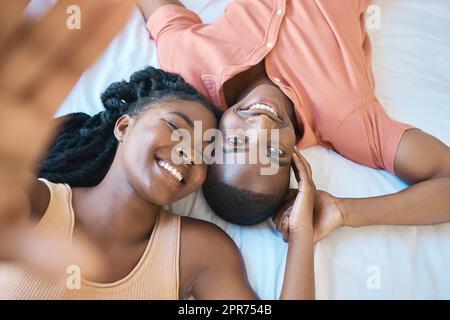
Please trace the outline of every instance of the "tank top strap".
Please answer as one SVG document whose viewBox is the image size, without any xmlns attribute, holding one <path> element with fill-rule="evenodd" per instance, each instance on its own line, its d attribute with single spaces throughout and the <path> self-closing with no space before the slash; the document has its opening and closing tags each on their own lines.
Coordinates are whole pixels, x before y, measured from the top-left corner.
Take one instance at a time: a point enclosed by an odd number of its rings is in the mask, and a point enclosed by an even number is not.
<svg viewBox="0 0 450 320">
<path fill-rule="evenodd" d="M 179 268 L 180 246 L 181 224 L 181 217 L 172 213 L 162 210 L 159 216 L 156 230 L 150 247 L 147 254 L 144 258 L 143 264 L 143 268 L 145 275 L 144 277 L 151 281 L 149 281 L 160 288 L 156 289 L 160 296 L 171 297 L 168 299 L 178 299 L 179 291 Z"/>
<path fill-rule="evenodd" d="M 39 180 L 46 184 L 50 192 L 50 199 L 48 207 L 45 213 L 38 224 L 38 229 L 49 228 L 53 231 L 57 231 L 67 235 L 67 239 L 71 241 L 74 228 L 75 220 L 72 203 L 72 191 L 70 186 L 66 184 L 59 184 L 53 183 L 45 179 L 41 178 Z"/>
</svg>

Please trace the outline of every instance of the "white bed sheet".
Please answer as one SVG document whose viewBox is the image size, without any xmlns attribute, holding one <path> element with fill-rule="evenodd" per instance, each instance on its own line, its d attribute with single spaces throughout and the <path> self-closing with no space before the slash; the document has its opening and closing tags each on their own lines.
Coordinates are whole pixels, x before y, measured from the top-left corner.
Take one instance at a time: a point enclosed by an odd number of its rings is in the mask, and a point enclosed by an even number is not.
<svg viewBox="0 0 450 320">
<path fill-rule="evenodd" d="M 408 299 L 425 298 L 450 299 L 450 223 L 433 226 L 409 227 L 377 226 L 357 229 L 341 228 L 317 245 L 315 255 L 317 298 L 322 299 Z M 377 81 L 377 93 L 388 113 L 398 120 L 412 124 L 450 144 L 450 2 L 446 0 L 377 0 L 373 3 L 381 8 L 381 28 L 370 31 L 374 49 L 374 70 Z M 93 114 L 101 110 L 100 94 L 111 82 L 126 79 L 136 70 L 148 65 L 158 66 L 154 42 L 150 42 L 143 18 L 136 11 L 126 28 L 111 44 L 99 61 L 85 72 L 72 92 L 58 111 L 58 115 L 78 111 Z M 253 227 L 245 228 L 229 224 L 213 215 L 200 191 L 170 206 L 175 212 L 214 222 L 228 232 L 242 251 L 252 285 L 261 298 L 276 299 L 281 291 L 287 247 L 269 222 Z M 314 180 L 318 188 L 343 197 L 364 197 L 396 192 L 406 187 L 401 181 L 389 173 L 360 166 L 332 152 L 317 146 L 303 151 L 314 172 Z M 204 22 L 212 22 L 219 17 L 230 0 L 184 0 L 184 4 L 200 14 Z M 53 0 L 33 0 L 28 9 L 30 14 L 39 14 Z M 379 286 L 369 285 L 379 275 Z"/>
</svg>

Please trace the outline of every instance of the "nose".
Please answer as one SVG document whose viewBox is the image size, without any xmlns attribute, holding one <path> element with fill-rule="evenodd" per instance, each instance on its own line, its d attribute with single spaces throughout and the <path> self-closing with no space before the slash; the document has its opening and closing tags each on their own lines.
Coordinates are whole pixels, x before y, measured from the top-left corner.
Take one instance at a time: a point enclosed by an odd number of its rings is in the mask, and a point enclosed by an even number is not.
<svg viewBox="0 0 450 320">
<path fill-rule="evenodd" d="M 252 128 L 259 129 L 272 129 L 276 128 L 276 123 L 268 116 L 263 114 L 261 115 L 253 116 L 248 118 L 245 120 Z"/>
</svg>

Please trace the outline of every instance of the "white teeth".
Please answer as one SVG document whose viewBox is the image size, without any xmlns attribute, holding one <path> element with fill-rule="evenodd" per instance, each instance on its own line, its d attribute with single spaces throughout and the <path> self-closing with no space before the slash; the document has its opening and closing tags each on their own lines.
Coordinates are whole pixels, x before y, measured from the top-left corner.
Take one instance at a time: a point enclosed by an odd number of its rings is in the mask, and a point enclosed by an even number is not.
<svg viewBox="0 0 450 320">
<path fill-rule="evenodd" d="M 277 111 L 273 108 L 267 105 L 258 103 L 259 104 L 255 104 L 250 107 L 249 110 L 265 110 L 270 112 L 276 116 L 278 116 Z"/>
<path fill-rule="evenodd" d="M 181 172 L 163 160 L 159 160 L 158 163 L 158 165 L 166 170 L 172 174 L 177 180 L 181 182 L 183 179 L 184 178 Z"/>
</svg>

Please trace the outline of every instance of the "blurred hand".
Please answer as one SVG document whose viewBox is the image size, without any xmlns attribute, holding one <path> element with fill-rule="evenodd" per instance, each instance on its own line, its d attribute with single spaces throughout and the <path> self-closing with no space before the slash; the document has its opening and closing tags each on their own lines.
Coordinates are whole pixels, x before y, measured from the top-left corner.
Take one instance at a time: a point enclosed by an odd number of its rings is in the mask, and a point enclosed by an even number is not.
<svg viewBox="0 0 450 320">
<path fill-rule="evenodd" d="M 286 200 L 273 219 L 278 231 L 282 232 L 284 241 L 288 242 L 290 237 L 305 230 L 311 231 L 313 227 L 313 214 L 315 194 L 315 186 L 312 177 L 311 167 L 296 148 L 293 155 L 294 170 L 298 183 L 298 190 L 291 190 L 288 194 Z"/>
<path fill-rule="evenodd" d="M 132 1 L 86 0 L 59 0 L 45 17 L 36 22 L 22 20 L 21 14 L 28 0 L 0 1 L 0 193 L 0 260 L 19 260 L 51 270 L 64 265 L 65 261 L 77 257 L 88 261 L 90 255 L 84 244 L 70 251 L 61 244 L 60 237 L 56 234 L 32 232 L 34 226 L 29 223 L 29 207 L 27 193 L 34 177 L 30 174 L 43 155 L 56 129 L 51 121 L 55 112 L 78 80 L 83 72 L 102 52 L 127 21 L 133 5 Z M 71 5 L 77 5 L 81 12 L 80 29 L 68 29 L 66 24 L 69 14 L 66 9 Z"/>
</svg>

